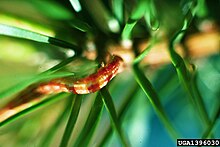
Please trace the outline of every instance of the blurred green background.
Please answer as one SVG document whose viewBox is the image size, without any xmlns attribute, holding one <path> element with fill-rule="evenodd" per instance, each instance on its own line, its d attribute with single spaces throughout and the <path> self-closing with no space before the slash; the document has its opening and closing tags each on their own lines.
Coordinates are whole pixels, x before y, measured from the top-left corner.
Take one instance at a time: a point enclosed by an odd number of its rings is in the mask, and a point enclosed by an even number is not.
<svg viewBox="0 0 220 147">
<path fill-rule="evenodd" d="M 0 0 L 0 23 L 6 25 L 13 26 L 62 40 L 75 45 L 85 50 L 89 48 L 88 46 L 89 42 L 93 42 L 97 48 L 98 56 L 102 55 L 106 47 L 109 42 L 120 43 L 123 39 L 132 41 L 134 45 L 142 40 L 151 38 L 155 31 L 159 29 L 168 36 L 173 34 L 180 29 L 184 22 L 185 12 L 193 0 L 183 0 L 179 1 L 167 0 L 138 0 L 127 1 L 117 0 L 100 0 L 89 1 L 83 0 L 77 5 L 78 0 L 35 0 L 31 1 L 23 0 Z M 170 137 L 169 132 L 165 127 L 156 113 L 147 97 L 135 80 L 133 71 L 130 65 L 125 71 L 121 73 L 107 86 L 112 97 L 120 120 L 119 122 L 126 137 L 132 146 L 136 146 L 172 147 L 176 146 L 176 141 Z M 0 147 L 41 146 L 59 146 L 66 126 L 73 96 L 67 93 L 62 93 L 50 97 L 55 100 L 35 108 L 27 113 L 21 115 L 15 119 L 0 127 Z M 55 46 L 51 43 L 39 42 L 35 40 L 20 37 L 16 38 L 6 34 L 6 36 L 1 29 L 0 42 L 0 95 L 17 84 L 30 78 L 52 67 L 77 52 L 76 50 L 65 49 L 60 45 Z M 180 138 L 201 138 L 207 128 L 201 121 L 199 115 L 190 102 L 188 98 L 189 96 L 179 81 L 175 68 L 169 61 L 167 64 L 151 65 L 144 63 L 141 65 L 141 69 L 150 80 L 158 95 L 166 113 L 172 124 L 180 135 Z M 215 114 L 219 111 L 220 103 L 220 66 L 219 45 L 218 52 L 205 55 L 204 57 L 194 58 L 189 55 L 190 60 L 196 67 L 198 75 L 196 81 L 210 119 L 212 120 Z M 98 116 L 98 118 L 91 134 L 88 133 L 89 139 L 85 137 L 86 146 L 123 146 L 115 130 L 110 136 L 105 138 L 105 133 L 111 125 L 111 120 L 108 112 L 104 106 Z M 200 28 L 204 22 L 211 22 L 214 31 L 219 34 L 220 17 L 219 13 L 220 0 L 215 0 L 210 1 L 201 0 L 200 4 L 185 37 L 195 33 L 202 32 Z M 97 92 L 83 96 L 79 114 L 69 142 L 69 146 L 74 146 L 84 128 L 85 123 L 96 98 Z M 77 77 L 91 72 L 88 67 L 96 67 L 97 64 L 80 57 L 77 54 L 77 58 L 85 64 L 81 68 L 75 60 L 66 70 L 77 73 Z M 220 138 L 220 124 L 219 113 L 212 129 L 212 135 L 216 138 Z M 129 20 L 136 25 L 129 34 L 123 33 L 123 29 Z M 1 108 L 17 94 L 12 92 L 7 97 L 1 98 L 0 103 Z M 146 16 L 141 16 L 135 15 L 137 11 L 142 11 L 143 8 L 134 9 L 140 5 L 147 9 Z M 137 54 L 138 50 L 133 49 L 132 51 Z M 134 23 L 135 19 L 140 20 Z"/>
</svg>

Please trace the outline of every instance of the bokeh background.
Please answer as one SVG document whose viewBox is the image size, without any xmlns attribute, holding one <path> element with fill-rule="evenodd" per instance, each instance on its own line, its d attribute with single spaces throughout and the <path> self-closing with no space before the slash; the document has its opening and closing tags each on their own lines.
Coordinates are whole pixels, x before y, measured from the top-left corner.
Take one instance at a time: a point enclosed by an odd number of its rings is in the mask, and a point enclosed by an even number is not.
<svg viewBox="0 0 220 147">
<path fill-rule="evenodd" d="M 83 60 L 79 56 L 80 61 L 74 61 L 67 69 L 73 72 L 84 75 L 90 73 L 89 67 L 97 67 L 97 63 L 85 59 L 93 59 L 98 55 L 102 54 L 100 47 L 104 47 L 111 52 L 114 52 L 126 57 L 128 56 L 128 61 L 125 70 L 114 78 L 107 86 L 114 102 L 118 115 L 122 114 L 120 118 L 120 122 L 122 129 L 132 146 L 136 146 L 172 147 L 176 146 L 176 140 L 170 137 L 169 132 L 158 117 L 155 111 L 147 97 L 135 80 L 131 63 L 135 55 L 141 51 L 134 47 L 126 50 L 120 41 L 123 28 L 137 6 L 142 0 L 123 1 L 105 0 L 94 0 L 94 2 L 89 2 L 85 0 L 80 1 L 81 8 L 72 6 L 71 1 L 65 0 L 0 0 L 0 23 L 24 29 L 60 39 L 75 44 L 83 49 Z M 220 58 L 219 54 L 220 48 L 219 33 L 220 16 L 219 12 L 220 0 L 201 0 L 198 7 L 195 15 L 181 43 L 184 58 L 194 64 L 197 70 L 197 84 L 210 119 L 212 120 L 214 116 L 219 111 L 220 103 Z M 149 79 L 159 96 L 165 111 L 172 124 L 182 138 L 201 138 L 207 128 L 201 121 L 199 115 L 190 102 L 188 98 L 189 96 L 179 81 L 176 71 L 170 60 L 167 51 L 167 47 L 162 45 L 152 50 L 141 63 L 142 70 Z M 62 93 L 48 97 L 55 100 L 35 108 L 23 114 L 6 124 L 0 126 L 0 147 L 6 147 L 59 146 L 68 118 L 71 107 L 72 94 Z M 65 49 L 61 47 L 22 38 L 18 38 L 5 34 L 0 29 L 0 95 L 4 92 L 29 78 L 50 68 L 74 54 L 73 50 Z M 147 16 L 139 20 L 133 29 L 130 40 L 134 45 L 141 50 L 145 49 L 148 42 L 156 30 L 160 29 L 162 33 L 172 34 L 182 26 L 185 15 L 184 11 L 193 0 L 183 0 L 179 1 L 167 0 L 156 0 L 154 1 L 146 0 L 149 5 L 148 7 L 152 9 L 150 13 L 150 24 L 146 24 Z M 121 146 L 121 142 L 115 130 L 107 137 L 104 136 L 112 124 L 108 112 L 104 106 L 101 112 L 98 116 L 99 121 L 96 125 L 89 139 L 87 146 L 98 146 L 102 142 L 102 146 Z M 77 120 L 70 139 L 69 146 L 74 146 L 83 130 L 90 111 L 94 107 L 94 103 L 97 93 L 84 95 Z M 220 138 L 220 124 L 219 113 L 212 129 L 212 135 L 216 138 Z M 0 99 L 0 106 L 1 108 L 18 93 L 12 93 L 5 97 Z M 160 40 L 167 40 L 163 35 Z"/>
</svg>

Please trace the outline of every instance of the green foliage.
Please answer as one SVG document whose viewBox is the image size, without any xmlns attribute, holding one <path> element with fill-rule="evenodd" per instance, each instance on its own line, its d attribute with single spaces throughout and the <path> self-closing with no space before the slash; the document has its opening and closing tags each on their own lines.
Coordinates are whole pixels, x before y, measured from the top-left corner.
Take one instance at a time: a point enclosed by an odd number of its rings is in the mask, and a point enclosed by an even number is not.
<svg viewBox="0 0 220 147">
<path fill-rule="evenodd" d="M 60 144 L 60 146 L 66 147 L 67 145 L 68 147 L 68 143 L 70 139 L 72 132 L 76 122 L 80 108 L 82 99 L 82 96 L 80 95 L 76 95 L 75 98 L 74 98 L 72 103 L 73 103 L 70 114 L 65 130 L 64 134 L 63 135 L 62 140 Z"/>
<path fill-rule="evenodd" d="M 101 94 L 103 98 L 103 101 L 109 114 L 111 118 L 112 124 L 114 125 L 112 125 L 115 129 L 119 135 L 120 138 L 123 145 L 124 146 L 128 146 L 128 142 L 126 141 L 123 133 L 121 127 L 119 120 L 117 116 L 116 110 L 115 109 L 114 104 L 113 102 L 110 94 L 106 88 L 105 86 L 102 90 L 101 88 Z"/>
<path fill-rule="evenodd" d="M 199 30 L 205 20 L 212 18 L 219 25 L 218 19 L 211 14 L 211 8 L 215 9 L 214 3 L 203 0 L 183 0 L 179 1 L 165 0 L 147 0 L 125 1 L 119 0 L 105 1 L 95 0 L 91 1 L 80 0 L 59 1 L 55 0 L 45 1 L 15 1 L 0 1 L 0 42 L 1 46 L 0 61 L 0 85 L 2 85 L 0 93 L 0 109 L 17 95 L 31 85 L 59 78 L 75 79 L 87 76 L 97 69 L 97 64 L 85 58 L 86 54 L 97 50 L 97 63 L 102 64 L 105 54 L 109 52 L 108 48 L 111 43 L 120 46 L 118 50 L 128 46 L 119 44 L 129 40 L 132 44 L 131 52 L 135 54 L 135 57 L 123 72 L 119 74 L 105 87 L 95 93 L 90 93 L 86 95 L 77 95 L 66 93 L 45 96 L 39 101 L 10 117 L 0 122 L 0 144 L 5 147 L 11 146 L 82 146 L 175 146 L 176 138 L 219 138 L 220 134 L 219 129 L 220 102 L 219 98 L 220 90 L 220 79 L 219 54 L 212 55 L 198 59 L 191 58 L 187 53 L 187 49 L 184 42 L 187 37 Z M 143 61 L 163 39 L 168 41 L 168 50 L 171 63 L 154 67 Z M 25 47 L 29 56 L 28 60 L 22 57 L 16 61 L 6 57 L 1 57 L 6 50 L 14 49 L 7 56 L 21 53 L 14 42 L 18 43 Z M 186 58 L 179 54 L 176 49 L 176 44 L 183 44 Z M 147 39 L 147 46 L 143 51 L 139 52 L 139 43 Z M 43 68 L 49 62 L 49 66 Z M 33 48 L 28 48 L 27 44 Z M 19 75 L 19 69 L 22 71 Z"/>
</svg>

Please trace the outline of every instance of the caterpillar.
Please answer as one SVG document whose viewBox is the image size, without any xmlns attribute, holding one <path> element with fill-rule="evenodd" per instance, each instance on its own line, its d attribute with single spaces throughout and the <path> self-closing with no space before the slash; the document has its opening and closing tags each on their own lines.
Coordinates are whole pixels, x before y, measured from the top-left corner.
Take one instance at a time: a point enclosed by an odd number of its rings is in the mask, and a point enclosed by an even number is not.
<svg viewBox="0 0 220 147">
<path fill-rule="evenodd" d="M 4 107 L 0 109 L 0 122 L 1 122 L 21 111 L 32 106 L 33 105 L 42 100 L 41 97 L 49 94 L 53 94 L 63 92 L 71 92 L 75 94 L 86 94 L 95 92 L 99 90 L 108 84 L 109 81 L 117 75 L 121 66 L 123 62 L 123 60 L 118 56 L 112 56 L 112 60 L 104 66 L 99 68 L 96 73 L 94 73 L 84 78 L 79 79 L 75 81 L 70 81 L 66 82 L 66 79 L 56 79 L 49 82 L 39 84 L 31 85 L 24 90 L 10 102 Z"/>
<path fill-rule="evenodd" d="M 109 81 L 114 77 L 117 75 L 119 68 L 120 67 L 122 63 L 122 59 L 118 56 L 113 56 L 113 57 L 112 61 L 105 66 L 100 68 L 96 73 L 92 74 L 87 77 L 74 81 L 73 83 L 67 84 L 64 83 L 59 80 L 57 81 L 55 80 L 45 84 L 41 84 L 37 90 L 38 92 L 47 94 L 61 92 L 71 92 L 75 94 L 86 94 L 95 92 L 106 86 Z"/>
</svg>

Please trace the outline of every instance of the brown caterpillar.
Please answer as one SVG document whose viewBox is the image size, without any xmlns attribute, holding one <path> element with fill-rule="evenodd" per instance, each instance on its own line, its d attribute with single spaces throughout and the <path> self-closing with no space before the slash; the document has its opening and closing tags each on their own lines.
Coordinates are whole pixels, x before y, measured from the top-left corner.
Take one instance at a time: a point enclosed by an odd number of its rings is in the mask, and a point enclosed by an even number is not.
<svg viewBox="0 0 220 147">
<path fill-rule="evenodd" d="M 75 94 L 86 94 L 95 92 L 106 86 L 109 81 L 114 77 L 117 75 L 119 68 L 122 63 L 122 59 L 121 58 L 117 56 L 113 56 L 113 57 L 112 61 L 105 66 L 100 68 L 96 73 L 92 74 L 87 77 L 80 79 L 70 84 L 67 84 L 54 80 L 51 82 L 43 84 L 41 84 L 37 90 L 38 92 L 47 94 L 61 92 L 71 92 Z"/>
<path fill-rule="evenodd" d="M 14 115 L 21 111 L 26 109 L 37 103 L 42 100 L 41 97 L 46 95 L 51 94 L 62 92 L 71 92 L 75 94 L 86 94 L 95 92 L 106 86 L 109 81 L 116 76 L 122 63 L 122 59 L 121 58 L 117 56 L 113 56 L 111 62 L 107 64 L 103 67 L 99 68 L 97 72 L 86 77 L 72 82 L 65 82 L 65 80 L 60 79 L 56 79 L 49 82 L 43 83 L 36 85 L 32 85 L 28 87 L 4 107 L 5 108 L 0 109 L 0 122 L 1 122 Z"/>
</svg>

